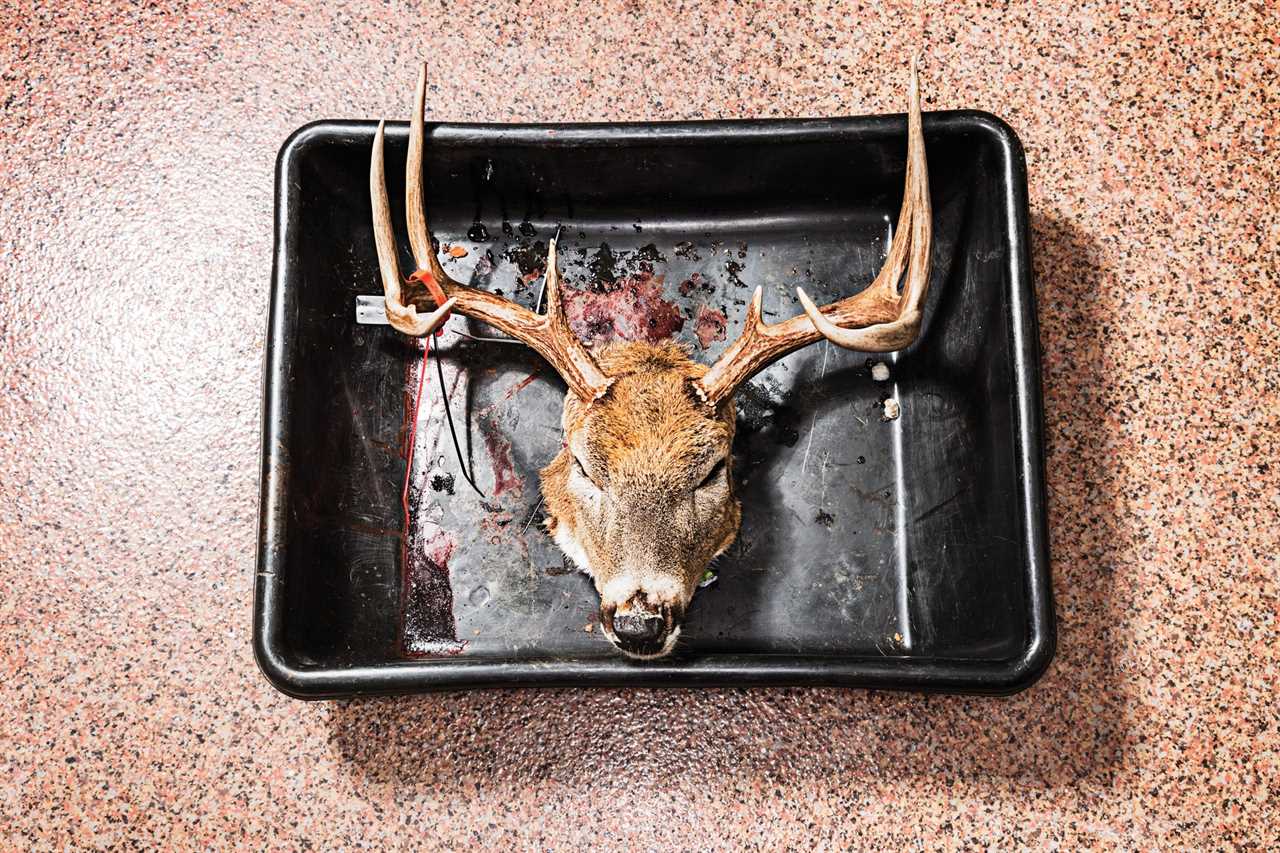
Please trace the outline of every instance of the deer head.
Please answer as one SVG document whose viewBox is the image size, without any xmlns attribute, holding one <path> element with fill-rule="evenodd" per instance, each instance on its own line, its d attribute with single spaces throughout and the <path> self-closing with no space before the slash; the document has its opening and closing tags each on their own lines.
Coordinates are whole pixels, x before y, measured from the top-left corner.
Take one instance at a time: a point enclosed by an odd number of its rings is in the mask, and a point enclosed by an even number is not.
<svg viewBox="0 0 1280 853">
<path fill-rule="evenodd" d="M 735 428 L 734 392 L 744 382 L 778 358 L 824 338 L 840 346 L 864 352 L 887 352 L 903 348 L 918 337 L 930 273 L 931 213 L 916 71 L 913 61 L 909 94 L 906 187 L 895 234 L 884 266 L 871 285 L 857 294 L 819 308 L 801 288 L 796 291 L 805 313 L 772 325 L 762 322 L 762 289 L 755 289 L 742 333 L 709 370 L 676 344 L 617 343 L 592 354 L 570 330 L 561 302 L 555 239 L 549 242 L 546 273 L 546 313 L 540 315 L 504 298 L 458 283 L 445 273 L 433 248 L 422 197 L 425 67 L 419 77 L 406 166 L 406 213 L 409 239 L 420 279 L 429 286 L 432 311 L 423 315 L 403 294 L 383 168 L 384 127 L 381 123 L 374 139 L 370 183 L 376 244 L 389 324 L 406 335 L 430 335 L 453 311 L 477 319 L 529 345 L 554 367 L 568 386 L 562 417 L 564 447 L 540 473 L 549 531 L 563 552 L 592 577 L 601 599 L 601 623 L 610 642 L 632 658 L 656 658 L 668 654 L 676 644 L 687 607 L 710 562 L 734 542 L 741 522 L 740 505 L 734 494 L 730 452 Z"/>
</svg>

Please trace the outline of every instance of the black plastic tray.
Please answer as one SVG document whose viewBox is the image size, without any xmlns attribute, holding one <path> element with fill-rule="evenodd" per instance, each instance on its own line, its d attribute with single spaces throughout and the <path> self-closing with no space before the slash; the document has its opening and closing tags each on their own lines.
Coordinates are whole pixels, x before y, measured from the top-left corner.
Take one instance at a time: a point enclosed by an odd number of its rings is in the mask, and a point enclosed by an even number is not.
<svg viewBox="0 0 1280 853">
<path fill-rule="evenodd" d="M 744 508 L 741 538 L 718 563 L 719 581 L 696 594 L 677 653 L 659 663 L 625 661 L 598 633 L 595 591 L 541 530 L 537 470 L 557 452 L 563 383 L 530 350 L 445 336 L 440 349 L 465 452 L 476 469 L 484 500 L 464 485 L 442 419 L 435 368 L 428 377 L 413 496 L 412 566 L 402 566 L 400 497 L 410 383 L 420 362 L 419 344 L 385 327 L 354 324 L 354 297 L 379 292 L 367 186 L 374 123 L 326 122 L 303 127 L 285 143 L 278 158 L 276 243 L 265 384 L 261 518 L 254 632 L 258 663 L 275 687 L 298 697 L 512 685 L 834 685 L 992 693 L 1016 692 L 1043 673 L 1055 646 L 1043 498 L 1038 349 L 1028 241 L 1025 164 L 1018 139 L 1002 121 L 981 112 L 949 112 L 923 118 L 934 206 L 934 270 L 923 335 L 909 350 L 887 358 L 891 381 L 873 382 L 868 356 L 818 344 L 773 365 L 740 392 L 735 473 Z M 724 349 L 713 311 L 724 311 L 728 341 L 739 332 L 751 287 L 764 283 L 766 316 L 797 314 L 796 284 L 823 302 L 866 286 L 882 263 L 903 188 L 905 116 L 848 119 L 579 126 L 429 126 L 427 193 L 435 236 L 469 252 L 447 263 L 454 276 L 533 303 L 544 241 L 562 224 L 562 266 L 569 288 L 611 282 L 623 295 L 600 307 L 589 336 L 674 334 L 709 363 Z M 407 125 L 388 127 L 389 190 L 400 229 Z M 882 400 L 892 394 L 902 405 L 898 421 L 882 420 Z M 402 268 L 412 269 L 401 229 Z"/>
</svg>

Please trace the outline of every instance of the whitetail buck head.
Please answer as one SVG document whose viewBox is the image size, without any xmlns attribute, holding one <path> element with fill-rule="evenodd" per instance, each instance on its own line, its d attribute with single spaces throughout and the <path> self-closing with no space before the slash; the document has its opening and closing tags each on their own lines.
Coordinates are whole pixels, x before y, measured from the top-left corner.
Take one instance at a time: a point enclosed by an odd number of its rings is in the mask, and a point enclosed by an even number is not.
<svg viewBox="0 0 1280 853">
<path fill-rule="evenodd" d="M 931 211 L 915 63 L 911 66 L 906 187 L 895 234 L 883 269 L 867 289 L 819 309 L 801 289 L 797 291 L 805 313 L 769 326 L 762 321 L 761 288 L 755 289 L 742 334 L 710 369 L 692 361 L 686 350 L 674 344 L 616 343 L 593 355 L 570 330 L 561 303 L 555 239 L 549 242 L 546 273 L 546 314 L 538 314 L 502 297 L 460 284 L 445 273 L 432 246 L 422 195 L 425 67 L 419 79 L 406 168 L 406 218 L 418 278 L 428 285 L 434 310 L 422 315 L 403 296 L 383 169 L 383 125 L 376 132 L 371 166 L 371 192 L 375 236 L 388 319 L 395 329 L 415 337 L 430 334 L 454 311 L 490 325 L 530 346 L 557 370 L 568 386 L 562 418 L 564 449 L 540 472 L 549 530 L 559 547 L 592 578 L 601 597 L 601 622 L 608 640 L 632 658 L 657 658 L 669 653 L 679 637 L 683 616 L 709 563 L 733 544 L 742 516 L 734 493 L 730 451 L 735 427 L 734 391 L 754 374 L 792 351 L 822 339 L 865 353 L 899 350 L 917 338 L 930 274 Z"/>
</svg>

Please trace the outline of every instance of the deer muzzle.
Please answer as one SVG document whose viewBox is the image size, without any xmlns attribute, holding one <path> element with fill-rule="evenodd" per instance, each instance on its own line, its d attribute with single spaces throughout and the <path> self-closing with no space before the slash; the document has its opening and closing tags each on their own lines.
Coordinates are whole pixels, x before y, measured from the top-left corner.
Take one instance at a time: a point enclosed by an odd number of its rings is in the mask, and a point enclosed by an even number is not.
<svg viewBox="0 0 1280 853">
<path fill-rule="evenodd" d="M 628 656 L 640 659 L 649 659 L 662 657 L 670 653 L 680 633 L 683 609 L 670 605 L 652 603 L 644 593 L 640 592 L 621 605 L 601 604 L 601 620 L 605 634 L 611 643 Z"/>
</svg>

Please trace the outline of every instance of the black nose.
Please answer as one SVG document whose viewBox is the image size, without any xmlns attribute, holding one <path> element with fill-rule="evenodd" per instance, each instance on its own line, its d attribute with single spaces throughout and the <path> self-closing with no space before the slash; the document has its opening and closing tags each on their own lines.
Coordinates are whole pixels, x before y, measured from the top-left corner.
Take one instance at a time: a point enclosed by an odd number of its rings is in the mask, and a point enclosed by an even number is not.
<svg viewBox="0 0 1280 853">
<path fill-rule="evenodd" d="M 665 624 L 663 618 L 658 614 L 617 614 L 613 620 L 613 630 L 620 643 L 627 647 L 642 647 L 655 645 L 665 638 Z"/>
</svg>

